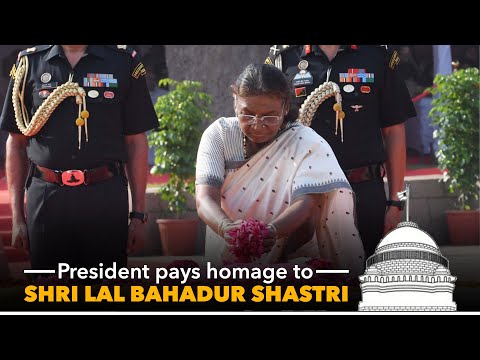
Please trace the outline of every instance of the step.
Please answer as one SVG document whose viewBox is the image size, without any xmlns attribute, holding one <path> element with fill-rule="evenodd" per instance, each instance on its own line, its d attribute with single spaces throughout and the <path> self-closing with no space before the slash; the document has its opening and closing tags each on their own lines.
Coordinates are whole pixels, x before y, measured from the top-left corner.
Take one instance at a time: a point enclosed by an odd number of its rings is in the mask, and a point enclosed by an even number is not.
<svg viewBox="0 0 480 360">
<path fill-rule="evenodd" d="M 12 231 L 10 230 L 0 230 L 0 238 L 4 245 L 5 246 L 10 246 L 12 243 Z"/>
<path fill-rule="evenodd" d="M 26 251 L 22 249 L 18 249 L 11 246 L 5 246 L 4 248 L 4 252 L 6 256 L 8 262 L 24 262 L 29 260 L 29 256 L 27 252 Z"/>
<path fill-rule="evenodd" d="M 0 215 L 10 215 L 11 213 L 11 208 L 10 203 L 8 203 L 0 202 Z"/>
<path fill-rule="evenodd" d="M 8 215 L 0 215 L 0 231 L 7 231 L 12 229 L 12 217 Z"/>
</svg>

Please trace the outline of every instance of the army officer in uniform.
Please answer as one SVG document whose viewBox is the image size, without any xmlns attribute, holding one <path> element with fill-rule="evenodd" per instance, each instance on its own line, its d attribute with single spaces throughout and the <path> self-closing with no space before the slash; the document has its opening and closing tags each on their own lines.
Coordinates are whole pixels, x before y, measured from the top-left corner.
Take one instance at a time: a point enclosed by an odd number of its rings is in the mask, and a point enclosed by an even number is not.
<svg viewBox="0 0 480 360">
<path fill-rule="evenodd" d="M 145 81 L 145 70 L 138 53 L 124 45 L 41 45 L 21 51 L 11 73 L 11 79 L 0 120 L 0 129 L 9 132 L 7 143 L 6 170 L 12 205 L 13 221 L 12 243 L 29 251 L 32 269 L 56 269 L 58 262 L 66 262 L 75 267 L 107 266 L 115 262 L 120 266 L 127 266 L 127 253 L 142 245 L 145 220 L 145 194 L 147 174 L 147 141 L 145 132 L 159 125 Z M 132 211 L 129 215 L 128 185 L 131 191 Z M 24 193 L 26 189 L 26 211 L 24 211 Z"/>
<path fill-rule="evenodd" d="M 336 96 L 327 96 L 314 113 L 310 126 L 329 142 L 356 195 L 356 207 L 358 226 L 364 245 L 366 256 L 372 255 L 378 243 L 386 233 L 396 227 L 400 220 L 403 203 L 399 201 L 397 193 L 403 190 L 406 161 L 405 131 L 404 122 L 415 115 L 415 110 L 404 82 L 398 71 L 399 54 L 388 46 L 338 45 L 273 45 L 265 62 L 274 64 L 286 74 L 293 85 L 295 103 L 300 107 L 314 90 L 330 81 L 338 93 Z M 383 178 L 385 173 L 388 181 L 388 200 L 385 193 Z"/>
</svg>

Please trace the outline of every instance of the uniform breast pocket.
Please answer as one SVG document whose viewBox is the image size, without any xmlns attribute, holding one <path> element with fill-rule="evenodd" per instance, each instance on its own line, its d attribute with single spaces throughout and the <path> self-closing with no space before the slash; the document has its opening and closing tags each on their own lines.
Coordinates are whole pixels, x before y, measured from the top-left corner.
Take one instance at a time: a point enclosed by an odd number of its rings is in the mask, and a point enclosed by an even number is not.
<svg viewBox="0 0 480 360">
<path fill-rule="evenodd" d="M 368 109 L 375 105 L 377 96 L 377 89 L 373 83 L 347 83 L 349 84 L 339 83 L 341 91 L 343 106 L 342 105 L 343 110 L 347 113 L 357 113 Z"/>
<path fill-rule="evenodd" d="M 121 95 L 118 89 L 104 88 L 84 88 L 87 94 L 86 99 L 87 103 L 98 104 L 106 104 L 104 105 L 112 104 L 116 104 L 120 101 Z"/>
<path fill-rule="evenodd" d="M 294 103 L 300 108 L 301 106 L 307 98 L 308 96 L 315 88 L 313 85 L 299 85 L 294 87 L 293 100 Z"/>
<path fill-rule="evenodd" d="M 50 83 L 35 83 L 33 87 L 32 97 L 34 106 L 37 108 L 51 95 L 58 86 L 58 83 L 54 82 Z"/>
</svg>

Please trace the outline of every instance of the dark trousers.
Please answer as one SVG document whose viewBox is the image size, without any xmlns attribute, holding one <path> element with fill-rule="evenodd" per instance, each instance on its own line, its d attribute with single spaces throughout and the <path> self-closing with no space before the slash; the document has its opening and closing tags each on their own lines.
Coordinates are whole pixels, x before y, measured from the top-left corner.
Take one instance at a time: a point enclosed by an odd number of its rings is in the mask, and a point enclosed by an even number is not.
<svg viewBox="0 0 480 360">
<path fill-rule="evenodd" d="M 107 180 L 86 186 L 67 187 L 49 183 L 35 177 L 31 179 L 26 193 L 27 201 L 26 211 L 29 241 L 30 245 L 30 256 L 32 269 L 57 269 L 59 261 L 67 263 L 72 267 L 98 267 L 101 262 L 105 268 L 115 262 L 120 266 L 127 266 L 126 246 L 128 235 L 128 188 L 124 176 L 119 175 Z"/>
<path fill-rule="evenodd" d="M 375 248 L 383 237 L 384 219 L 386 208 L 386 197 L 383 179 L 379 178 L 373 180 L 350 184 L 356 195 L 356 207 L 357 223 L 359 231 L 364 247 L 366 259 L 375 252 Z"/>
</svg>

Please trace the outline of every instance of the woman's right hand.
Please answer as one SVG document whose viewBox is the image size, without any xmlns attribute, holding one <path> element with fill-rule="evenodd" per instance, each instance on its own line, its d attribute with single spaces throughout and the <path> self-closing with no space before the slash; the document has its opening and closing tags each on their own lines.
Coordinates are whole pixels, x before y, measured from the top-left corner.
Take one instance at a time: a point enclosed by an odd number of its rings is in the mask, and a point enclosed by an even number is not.
<svg viewBox="0 0 480 360">
<path fill-rule="evenodd" d="M 228 234 L 230 231 L 240 227 L 241 224 L 243 220 L 241 219 L 235 221 L 230 223 L 226 223 L 226 224 L 222 226 L 221 230 L 223 233 L 223 237 L 227 242 L 228 243 L 228 240 L 231 238 L 229 234 Z"/>
<path fill-rule="evenodd" d="M 275 229 L 272 227 L 268 227 L 269 233 L 269 237 L 264 239 L 263 238 L 264 253 L 266 253 L 270 252 L 272 248 L 276 241 L 277 234 Z M 223 231 L 224 236 L 223 236 L 227 243 L 228 247 L 232 246 L 228 240 L 231 238 L 228 234 L 230 231 L 240 227 L 240 226 L 244 219 L 240 219 L 228 224 L 224 225 L 222 229 Z"/>
<path fill-rule="evenodd" d="M 225 224 L 226 225 L 222 226 L 221 232 L 225 241 L 225 249 L 223 257 L 224 261 L 226 261 L 233 262 L 234 258 L 233 253 L 233 249 L 232 251 L 233 245 L 231 241 L 230 242 L 231 237 L 229 234 L 230 231 L 235 229 L 239 227 L 242 221 L 243 220 L 238 220 L 233 222 Z"/>
<path fill-rule="evenodd" d="M 243 220 L 238 220 L 230 223 L 226 223 L 226 224 L 222 226 L 220 235 L 221 237 L 223 233 L 223 237 L 225 241 L 225 248 L 222 255 L 222 261 L 226 264 L 235 263 L 236 259 L 232 252 L 233 244 L 229 241 L 231 237 L 228 233 L 232 230 L 238 227 L 242 221 Z"/>
</svg>

